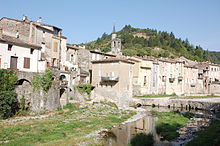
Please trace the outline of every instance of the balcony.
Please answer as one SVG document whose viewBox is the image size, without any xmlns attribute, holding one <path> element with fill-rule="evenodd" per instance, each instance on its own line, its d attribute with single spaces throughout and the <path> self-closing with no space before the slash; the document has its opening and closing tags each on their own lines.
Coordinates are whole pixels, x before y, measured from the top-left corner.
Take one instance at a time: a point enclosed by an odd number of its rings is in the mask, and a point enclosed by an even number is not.
<svg viewBox="0 0 220 146">
<path fill-rule="evenodd" d="M 101 80 L 102 82 L 107 81 L 118 82 L 119 81 L 119 77 L 101 77 Z"/>
<path fill-rule="evenodd" d="M 172 83 L 175 81 L 175 78 L 169 78 L 169 82 Z"/>
<path fill-rule="evenodd" d="M 178 81 L 182 81 L 183 79 L 182 75 L 181 77 L 180 75 L 178 78 Z"/>
<path fill-rule="evenodd" d="M 191 87 L 195 87 L 197 85 L 195 83 L 191 83 Z"/>
</svg>

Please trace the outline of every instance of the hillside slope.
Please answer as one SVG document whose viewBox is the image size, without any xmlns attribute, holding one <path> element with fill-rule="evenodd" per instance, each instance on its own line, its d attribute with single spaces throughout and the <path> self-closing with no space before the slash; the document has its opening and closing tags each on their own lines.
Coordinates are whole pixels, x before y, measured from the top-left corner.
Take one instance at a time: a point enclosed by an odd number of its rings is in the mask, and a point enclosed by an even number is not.
<svg viewBox="0 0 220 146">
<path fill-rule="evenodd" d="M 157 57 L 169 57 L 173 58 L 179 56 L 183 56 L 189 59 L 194 60 L 201 61 L 205 61 L 209 60 L 216 63 L 220 63 L 220 52 L 211 52 L 204 50 L 203 49 L 203 48 L 199 46 L 195 46 L 189 43 L 188 39 L 184 40 L 175 37 L 175 36 L 171 31 L 171 33 L 150 29 L 146 29 L 134 28 L 129 25 L 125 25 L 125 27 L 121 30 L 117 32 L 118 37 L 122 39 L 122 53 L 127 56 L 131 56 L 135 55 L 140 56 L 145 56 L 145 55 Z M 106 52 L 110 51 L 111 39 L 111 34 L 109 35 L 105 33 L 102 36 L 95 41 L 90 42 L 86 44 L 85 44 L 88 49 L 92 50 L 96 49 L 100 49 L 101 51 Z"/>
</svg>

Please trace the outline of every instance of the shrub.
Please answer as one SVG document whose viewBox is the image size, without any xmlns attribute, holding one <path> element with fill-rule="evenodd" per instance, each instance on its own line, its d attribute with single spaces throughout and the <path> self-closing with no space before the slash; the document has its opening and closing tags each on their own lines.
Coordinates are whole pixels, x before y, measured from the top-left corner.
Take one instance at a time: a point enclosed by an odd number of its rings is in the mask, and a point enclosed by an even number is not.
<svg viewBox="0 0 220 146">
<path fill-rule="evenodd" d="M 0 91 L 10 91 L 14 90 L 15 86 L 15 85 L 17 82 L 17 77 L 16 73 L 12 70 L 4 70 L 0 69 Z"/>
<path fill-rule="evenodd" d="M 46 92 L 48 91 L 52 84 L 53 78 L 54 75 L 52 71 L 47 69 L 44 73 L 35 75 L 33 78 L 32 83 L 33 83 L 33 87 L 34 91 L 37 89 L 41 89 Z"/>
<path fill-rule="evenodd" d="M 90 94 L 91 92 L 94 88 L 95 87 L 89 84 L 84 84 L 86 85 L 80 85 L 76 86 L 77 90 L 82 93 L 85 93 Z"/>
<path fill-rule="evenodd" d="M 143 133 L 141 133 L 137 134 L 134 138 L 131 139 L 130 145 L 133 146 L 153 146 L 154 142 L 153 136 L 154 135 L 150 134 L 147 135 Z"/>
<path fill-rule="evenodd" d="M 1 118 L 5 119 L 10 117 L 15 114 L 18 109 L 18 105 L 17 94 L 15 92 L 11 91 L 0 91 L 0 118 Z"/>
</svg>

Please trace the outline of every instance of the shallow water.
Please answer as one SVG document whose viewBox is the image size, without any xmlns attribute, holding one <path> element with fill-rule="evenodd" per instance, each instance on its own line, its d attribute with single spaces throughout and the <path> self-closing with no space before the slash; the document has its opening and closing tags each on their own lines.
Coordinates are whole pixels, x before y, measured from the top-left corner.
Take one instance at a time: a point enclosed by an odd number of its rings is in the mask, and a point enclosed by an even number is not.
<svg viewBox="0 0 220 146">
<path fill-rule="evenodd" d="M 166 141 L 161 141 L 159 135 L 157 135 L 155 126 L 155 122 L 157 119 L 157 117 L 151 115 L 150 111 L 154 110 L 156 111 L 163 112 L 167 112 L 175 110 L 178 110 L 184 112 L 188 111 L 189 110 L 181 109 L 173 109 L 162 107 L 154 107 L 154 108 L 147 106 L 149 107 L 142 107 L 146 109 L 146 116 L 133 122 L 128 123 L 124 124 L 121 124 L 116 127 L 109 130 L 106 136 L 106 146 L 127 146 L 132 138 L 139 133 L 149 134 L 149 133 L 153 134 L 155 142 L 155 145 L 158 146 L 178 145 L 178 143 L 173 143 Z M 189 111 L 197 115 L 201 115 L 209 116 L 213 114 L 207 111 L 201 111 L 191 110 Z"/>
</svg>

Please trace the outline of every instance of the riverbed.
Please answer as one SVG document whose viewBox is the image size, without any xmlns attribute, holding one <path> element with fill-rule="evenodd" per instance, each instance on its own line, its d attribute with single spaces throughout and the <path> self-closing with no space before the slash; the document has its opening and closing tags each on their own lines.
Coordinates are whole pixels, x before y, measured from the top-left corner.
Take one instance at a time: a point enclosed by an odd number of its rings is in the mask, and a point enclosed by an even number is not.
<svg viewBox="0 0 220 146">
<path fill-rule="evenodd" d="M 142 110 L 142 118 L 140 115 L 140 118 L 130 122 L 120 124 L 117 126 L 108 131 L 105 136 L 106 144 L 106 146 L 127 146 L 130 142 L 130 140 L 138 134 L 141 133 L 147 134 L 151 133 L 153 135 L 154 141 L 154 145 L 159 146 L 173 146 L 186 145 L 186 143 L 194 138 L 193 132 L 201 130 L 204 126 L 208 126 L 210 123 L 211 119 L 215 118 L 215 114 L 211 113 L 210 111 L 194 110 L 190 110 L 176 108 L 154 107 L 154 108 L 150 106 L 144 106 L 146 107 L 141 107 L 145 109 L 144 113 Z M 178 110 L 180 112 L 189 112 L 194 114 L 194 115 L 190 120 L 185 127 L 180 128 L 178 131 L 180 135 L 176 140 L 172 141 L 167 141 L 162 139 L 160 135 L 158 135 L 156 131 L 155 124 L 158 119 L 157 117 L 151 114 L 151 110 L 162 112 L 169 112 L 174 110 Z"/>
</svg>

